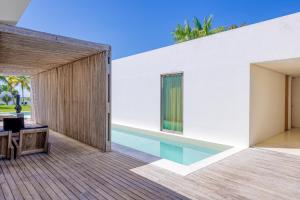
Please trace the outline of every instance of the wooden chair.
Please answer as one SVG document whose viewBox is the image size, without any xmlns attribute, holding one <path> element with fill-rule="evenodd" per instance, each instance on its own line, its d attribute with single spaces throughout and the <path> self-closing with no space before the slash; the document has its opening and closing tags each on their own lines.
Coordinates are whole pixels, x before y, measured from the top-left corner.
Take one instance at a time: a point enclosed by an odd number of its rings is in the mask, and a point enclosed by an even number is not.
<svg viewBox="0 0 300 200">
<path fill-rule="evenodd" d="M 11 149 L 10 156 L 10 158 L 15 158 L 17 153 L 18 148 L 19 134 L 21 129 L 24 128 L 24 118 L 12 117 L 8 117 L 10 118 L 3 118 L 3 131 L 8 131 L 12 134 L 10 134 L 9 145 Z"/>
<path fill-rule="evenodd" d="M 48 153 L 50 150 L 50 144 L 48 143 L 49 131 L 48 127 L 44 128 L 40 127 L 41 128 L 29 128 L 23 129 L 20 131 L 20 135 L 19 140 L 17 147 L 17 157 L 24 155 L 43 152 Z"/>
<path fill-rule="evenodd" d="M 30 124 L 24 125 L 24 118 L 20 117 L 18 118 L 3 118 L 4 130 L 10 131 L 8 138 L 9 143 L 8 145 L 15 158 L 24 155 L 36 153 L 44 152 L 48 153 L 50 146 L 48 143 L 49 131 L 48 126 L 41 125 L 37 124 Z"/>
<path fill-rule="evenodd" d="M 11 144 L 11 131 L 8 131 L 0 130 L 0 158 L 9 159 L 13 158 L 13 155 L 14 149 Z"/>
</svg>

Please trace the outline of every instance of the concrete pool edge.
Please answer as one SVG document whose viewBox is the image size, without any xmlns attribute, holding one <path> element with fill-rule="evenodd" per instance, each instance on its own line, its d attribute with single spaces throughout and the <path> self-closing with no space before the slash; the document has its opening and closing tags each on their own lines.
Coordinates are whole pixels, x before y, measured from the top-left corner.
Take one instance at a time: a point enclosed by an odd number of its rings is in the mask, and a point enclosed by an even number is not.
<svg viewBox="0 0 300 200">
<path fill-rule="evenodd" d="M 164 159 L 160 159 L 160 160 L 149 163 L 150 164 L 154 166 L 162 168 L 170 171 L 182 176 L 186 176 L 187 175 L 203 168 L 214 163 L 243 150 L 242 148 L 232 147 L 233 148 L 224 151 L 217 154 L 204 159 L 192 164 L 187 166 L 185 165 L 179 164 L 175 162 Z"/>
<path fill-rule="evenodd" d="M 174 141 L 187 142 L 195 145 L 199 145 L 216 148 L 222 150 L 221 152 L 204 159 L 196 162 L 190 165 L 185 165 L 181 164 L 165 159 L 161 158 L 157 160 L 151 161 L 143 158 L 150 154 L 133 149 L 129 151 L 123 151 L 122 153 L 122 148 L 119 148 L 117 151 L 124 154 L 145 162 L 149 164 L 146 165 L 151 165 L 162 168 L 182 176 L 185 176 L 191 173 L 207 166 L 221 160 L 242 150 L 246 148 L 235 147 L 214 143 L 199 140 L 182 136 L 183 135 L 175 135 L 171 133 L 167 133 L 163 132 L 147 130 L 126 125 L 120 124 L 116 124 L 112 124 L 112 128 L 118 128 L 128 130 L 132 130 L 141 132 L 144 134 L 171 139 Z M 130 147 L 126 147 L 127 149 L 131 149 Z"/>
</svg>

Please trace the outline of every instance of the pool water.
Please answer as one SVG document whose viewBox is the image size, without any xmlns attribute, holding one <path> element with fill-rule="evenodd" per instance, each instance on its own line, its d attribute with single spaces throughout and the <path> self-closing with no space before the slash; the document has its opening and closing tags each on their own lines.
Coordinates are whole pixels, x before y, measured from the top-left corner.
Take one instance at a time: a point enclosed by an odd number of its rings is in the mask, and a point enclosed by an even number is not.
<svg viewBox="0 0 300 200">
<path fill-rule="evenodd" d="M 189 165 L 204 159 L 221 152 L 223 150 L 219 150 L 211 148 L 203 147 L 186 143 L 177 142 L 154 136 L 147 135 L 137 131 L 118 128 L 112 128 L 112 142 L 121 145 L 146 153 L 178 163 L 185 165 Z"/>
<path fill-rule="evenodd" d="M 31 112 L 29 112 L 25 111 L 27 112 L 22 112 L 20 113 L 24 113 L 24 118 L 31 118 Z M 12 114 L 16 116 L 17 114 L 14 112 L 9 113 Z"/>
</svg>

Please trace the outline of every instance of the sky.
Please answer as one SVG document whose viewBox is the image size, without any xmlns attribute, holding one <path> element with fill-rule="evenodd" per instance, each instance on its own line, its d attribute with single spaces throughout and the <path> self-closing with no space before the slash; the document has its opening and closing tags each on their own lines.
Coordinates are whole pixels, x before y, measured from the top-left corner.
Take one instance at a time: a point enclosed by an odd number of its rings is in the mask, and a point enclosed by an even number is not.
<svg viewBox="0 0 300 200">
<path fill-rule="evenodd" d="M 112 51 L 113 59 L 119 58 L 154 49 L 174 44 L 172 36 L 172 32 L 178 23 L 182 23 L 186 20 L 192 21 L 194 16 L 201 19 L 212 14 L 214 17 L 213 26 L 228 26 L 232 24 L 251 24 L 286 15 L 300 11 L 300 0 L 204 0 L 117 0 L 31 0 L 30 4 L 21 18 L 17 26 L 24 27 L 40 31 L 101 43 L 112 45 Z"/>
</svg>

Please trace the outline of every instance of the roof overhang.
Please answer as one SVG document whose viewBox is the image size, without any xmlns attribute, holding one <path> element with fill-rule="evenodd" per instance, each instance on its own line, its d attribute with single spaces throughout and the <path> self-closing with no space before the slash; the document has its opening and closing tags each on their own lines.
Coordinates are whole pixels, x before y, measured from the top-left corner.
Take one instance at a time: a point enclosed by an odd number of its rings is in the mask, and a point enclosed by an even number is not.
<svg viewBox="0 0 300 200">
<path fill-rule="evenodd" d="M 23 13 L 29 4 L 30 2 L 30 0 L 1 0 L 0 3 L 0 23 L 12 25 L 16 25 Z"/>
<path fill-rule="evenodd" d="M 35 31 L 18 27 L 8 25 L 0 24 L 0 73 L 12 75 L 13 74 L 33 75 L 65 64 L 70 63 L 85 57 L 96 54 L 100 52 L 110 50 L 110 45 L 95 43 L 76 39 L 42 32 Z"/>
</svg>

